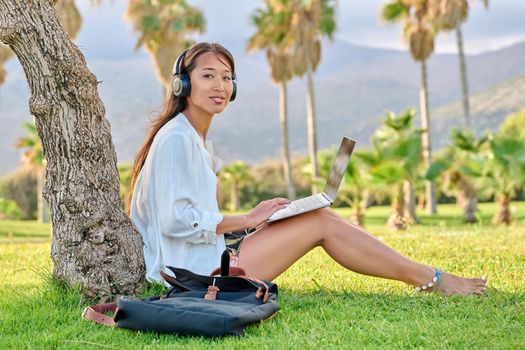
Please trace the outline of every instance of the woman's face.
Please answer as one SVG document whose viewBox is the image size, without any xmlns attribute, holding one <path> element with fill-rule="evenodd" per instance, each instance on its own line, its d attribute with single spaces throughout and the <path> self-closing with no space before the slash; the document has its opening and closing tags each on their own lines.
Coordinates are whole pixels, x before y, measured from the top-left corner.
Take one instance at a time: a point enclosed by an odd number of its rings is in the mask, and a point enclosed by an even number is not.
<svg viewBox="0 0 525 350">
<path fill-rule="evenodd" d="M 233 91 L 232 73 L 225 57 L 219 56 L 212 52 L 207 52 L 200 55 L 197 59 L 197 65 L 190 75 L 191 87 L 191 91 L 187 99 L 189 107 L 200 109 L 207 114 L 212 115 L 223 112 L 228 103 Z"/>
</svg>

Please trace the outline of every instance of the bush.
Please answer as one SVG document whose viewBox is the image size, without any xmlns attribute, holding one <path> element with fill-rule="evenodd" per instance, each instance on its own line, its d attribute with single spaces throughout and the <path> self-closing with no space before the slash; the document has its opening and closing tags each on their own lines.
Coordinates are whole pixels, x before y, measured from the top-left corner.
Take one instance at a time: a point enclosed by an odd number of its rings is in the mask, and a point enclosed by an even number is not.
<svg viewBox="0 0 525 350">
<path fill-rule="evenodd" d="M 507 116 L 500 126 L 500 131 L 498 133 L 522 139 L 525 139 L 525 106 L 522 109 L 514 113 Z"/>
<path fill-rule="evenodd" d="M 21 212 L 21 216 L 20 219 L 36 219 L 37 205 L 37 184 L 36 173 L 30 169 L 26 168 L 22 168 L 12 173 L 7 175 L 0 179 L 0 196 L 6 200 L 14 202 Z"/>
<path fill-rule="evenodd" d="M 17 205 L 15 201 L 11 200 L 8 200 L 0 197 L 0 220 L 18 220 L 22 218 L 23 214 L 23 213 Z"/>
</svg>

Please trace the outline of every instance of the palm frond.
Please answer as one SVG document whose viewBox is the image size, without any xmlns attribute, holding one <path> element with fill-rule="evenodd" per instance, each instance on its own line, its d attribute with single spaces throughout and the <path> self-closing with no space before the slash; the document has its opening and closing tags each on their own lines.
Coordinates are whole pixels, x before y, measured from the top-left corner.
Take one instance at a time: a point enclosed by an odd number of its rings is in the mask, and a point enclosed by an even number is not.
<svg viewBox="0 0 525 350">
<path fill-rule="evenodd" d="M 407 17 L 409 12 L 408 7 L 404 5 L 401 1 L 395 0 L 388 3 L 383 6 L 381 10 L 381 19 L 388 22 L 395 22 Z"/>
</svg>

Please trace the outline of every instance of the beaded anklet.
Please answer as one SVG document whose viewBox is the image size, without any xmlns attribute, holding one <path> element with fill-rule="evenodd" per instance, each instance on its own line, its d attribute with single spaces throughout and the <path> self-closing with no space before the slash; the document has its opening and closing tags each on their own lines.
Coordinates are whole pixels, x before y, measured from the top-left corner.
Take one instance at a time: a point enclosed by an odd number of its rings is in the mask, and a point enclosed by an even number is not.
<svg viewBox="0 0 525 350">
<path fill-rule="evenodd" d="M 436 270 L 435 276 L 432 279 L 428 284 L 416 287 L 415 286 L 415 291 L 418 292 L 426 290 L 432 287 L 437 284 L 438 287 L 440 287 L 441 271 L 437 269 Z"/>
</svg>

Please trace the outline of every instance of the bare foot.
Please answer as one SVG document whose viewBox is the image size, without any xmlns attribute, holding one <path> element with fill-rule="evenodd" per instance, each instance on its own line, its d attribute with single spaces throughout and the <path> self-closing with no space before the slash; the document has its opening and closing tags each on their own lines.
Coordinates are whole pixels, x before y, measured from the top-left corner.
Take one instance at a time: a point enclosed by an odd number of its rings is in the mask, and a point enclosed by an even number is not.
<svg viewBox="0 0 525 350">
<path fill-rule="evenodd" d="M 486 290 L 487 282 L 486 277 L 476 278 L 466 278 L 445 272 L 441 272 L 441 277 L 440 286 L 436 286 L 434 290 L 441 293 L 445 295 L 451 295 L 456 294 L 463 295 L 478 294 L 482 294 Z"/>
</svg>

